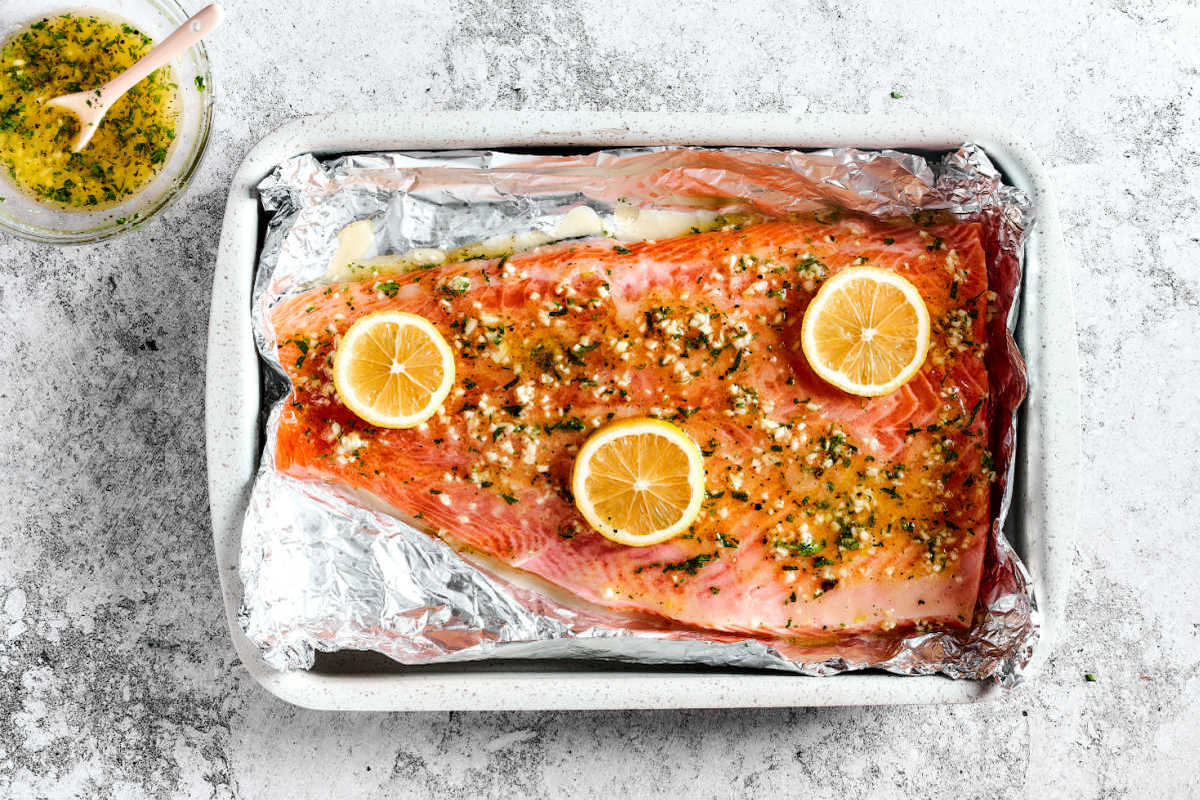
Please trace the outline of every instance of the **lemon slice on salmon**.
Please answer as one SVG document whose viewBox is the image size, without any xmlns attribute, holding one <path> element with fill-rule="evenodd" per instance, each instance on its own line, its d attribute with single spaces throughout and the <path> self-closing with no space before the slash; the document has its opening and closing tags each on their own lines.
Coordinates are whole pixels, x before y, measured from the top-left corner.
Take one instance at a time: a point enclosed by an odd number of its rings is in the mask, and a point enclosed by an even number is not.
<svg viewBox="0 0 1200 800">
<path fill-rule="evenodd" d="M 930 321 L 927 307 L 916 286 L 899 274 L 875 267 L 851 267 L 836 273 L 825 282 L 810 303 L 803 318 L 801 338 L 802 349 L 810 365 L 821 378 L 848 393 L 860 396 L 881 396 L 893 392 L 913 377 L 924 363 L 929 345 Z"/>
<path fill-rule="evenodd" d="M 418 315 L 396 311 L 382 311 L 367 315 L 356 321 L 342 337 L 334 355 L 333 376 L 337 394 L 345 406 L 368 423 L 383 428 L 411 428 L 428 419 L 441 407 L 454 382 L 455 364 L 452 350 L 444 338 L 428 320 Z"/>
<path fill-rule="evenodd" d="M 650 418 L 633 418 L 609 425 L 593 434 L 584 444 L 575 460 L 572 484 L 577 509 L 594 529 L 612 541 L 628 546 L 647 546 L 663 542 L 685 532 L 699 514 L 705 490 L 705 473 L 702 455 L 696 443 L 680 428 L 661 420 Z"/>
</svg>

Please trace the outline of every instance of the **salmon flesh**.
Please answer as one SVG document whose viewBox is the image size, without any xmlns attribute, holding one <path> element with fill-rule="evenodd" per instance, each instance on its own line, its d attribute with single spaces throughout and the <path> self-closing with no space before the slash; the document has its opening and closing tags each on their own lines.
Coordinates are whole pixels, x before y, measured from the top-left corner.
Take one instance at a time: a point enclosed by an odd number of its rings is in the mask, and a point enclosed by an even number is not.
<svg viewBox="0 0 1200 800">
<path fill-rule="evenodd" d="M 559 244 L 501 259 L 471 261 L 311 289 L 280 301 L 269 312 L 282 364 L 294 386 L 279 419 L 274 457 L 277 468 L 289 475 L 370 493 L 458 549 L 493 559 L 611 611 L 654 615 L 669 625 L 804 643 L 875 632 L 968 626 L 976 603 L 990 516 L 991 457 L 988 451 L 988 378 L 984 358 L 988 282 L 980 229 L 976 223 L 919 224 L 811 216 L 625 245 L 608 240 Z M 685 535 L 658 545 L 638 549 L 613 543 L 588 527 L 575 508 L 570 490 L 573 458 L 589 434 L 613 420 L 644 414 L 671 420 L 697 441 L 705 458 L 707 495 L 700 516 Z M 807 304 L 826 277 L 859 263 L 892 270 L 916 284 L 927 305 L 932 323 L 930 355 L 916 377 L 891 395 L 870 399 L 847 395 L 814 375 L 800 348 L 800 327 Z M 412 430 L 382 430 L 369 426 L 341 405 L 330 368 L 339 337 L 360 317 L 384 309 L 424 315 L 443 333 L 456 355 L 457 385 L 438 414 Z"/>
</svg>

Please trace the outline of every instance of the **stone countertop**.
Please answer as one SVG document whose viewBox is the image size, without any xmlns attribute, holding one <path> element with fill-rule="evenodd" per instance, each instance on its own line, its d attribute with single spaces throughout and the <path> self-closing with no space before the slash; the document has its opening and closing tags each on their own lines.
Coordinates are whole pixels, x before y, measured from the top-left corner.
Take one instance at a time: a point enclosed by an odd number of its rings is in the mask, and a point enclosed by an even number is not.
<svg viewBox="0 0 1200 800">
<path fill-rule="evenodd" d="M 1200 593 L 1195 464 L 1200 453 L 1200 272 L 1200 10 L 1194 2 L 1022 2 L 969 11 L 926 0 L 911 4 L 658 3 L 648 19 L 640 2 L 358 2 L 339 12 L 323 1 L 226 0 L 230 20 L 211 43 L 220 106 L 208 155 L 187 195 L 146 227 L 105 244 L 59 249 L 0 238 L 0 510 L 0 796 L 17 798 L 106 797 L 649 797 L 825 794 L 848 797 L 1200 797 Z M 590 109 L 889 113 L 893 111 L 981 111 L 1031 142 L 1056 183 L 1074 267 L 1083 385 L 1083 501 L 1070 608 L 1063 633 L 1041 676 L 993 702 L 975 706 L 745 711 L 569 713 L 327 714 L 292 708 L 259 689 L 238 662 L 229 643 L 212 557 L 204 481 L 203 386 L 208 299 L 226 188 L 243 153 L 272 128 L 303 113 L 381 109 Z"/>
</svg>

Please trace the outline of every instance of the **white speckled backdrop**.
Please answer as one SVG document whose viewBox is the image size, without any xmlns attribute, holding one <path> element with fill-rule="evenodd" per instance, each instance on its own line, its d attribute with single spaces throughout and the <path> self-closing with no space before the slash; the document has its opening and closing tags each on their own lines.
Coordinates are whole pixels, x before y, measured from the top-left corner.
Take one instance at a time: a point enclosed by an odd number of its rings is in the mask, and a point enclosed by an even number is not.
<svg viewBox="0 0 1200 800">
<path fill-rule="evenodd" d="M 1200 454 L 1200 372 L 1200 9 L 1196 2 L 1005 2 L 985 11 L 939 3 L 695 3 L 575 2 L 226 0 L 230 20 L 210 44 L 220 104 L 209 154 L 187 196 L 146 228 L 108 243 L 63 251 L 0 238 L 0 588 L 0 797 L 384 798 L 765 796 L 1067 798 L 1200 796 L 1200 593 L 1195 462 Z M 1074 593 L 1063 636 L 1041 677 L 991 704 L 959 707 L 678 713 L 330 715 L 290 708 L 257 688 L 234 657 L 225 627 L 211 554 L 202 441 L 203 357 L 210 281 L 226 187 L 241 156 L 264 133 L 300 113 L 378 109 L 596 109 L 885 113 L 894 108 L 985 112 L 1032 142 L 1057 182 L 1075 274 L 1083 366 L 1084 497 Z"/>
</svg>

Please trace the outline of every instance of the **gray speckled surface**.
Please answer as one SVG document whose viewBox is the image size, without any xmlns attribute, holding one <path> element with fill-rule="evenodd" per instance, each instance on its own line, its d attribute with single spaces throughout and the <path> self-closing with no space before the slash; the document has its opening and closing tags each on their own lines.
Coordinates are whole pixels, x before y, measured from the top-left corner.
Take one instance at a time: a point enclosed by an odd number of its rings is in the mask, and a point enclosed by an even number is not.
<svg viewBox="0 0 1200 800">
<path fill-rule="evenodd" d="M 1194 2 L 1007 3 L 993 11 L 938 10 L 943 4 L 782 3 L 686 4 L 639 14 L 640 3 L 359 2 L 338 13 L 316 0 L 284 4 L 229 0 L 230 21 L 211 47 L 221 99 L 210 153 L 186 197 L 145 228 L 110 243 L 62 251 L 0 238 L 0 475 L 0 797 L 313 797 L 701 796 L 825 793 L 848 797 L 1196 797 L 1200 792 L 1194 761 L 1200 746 L 1200 541 L 1194 534 L 1200 352 L 1200 54 L 1200 10 Z M 202 392 L 209 287 L 226 187 L 239 157 L 266 132 L 297 114 L 377 107 L 886 112 L 891 108 L 984 111 L 1034 144 L 1057 183 L 1075 274 L 1082 354 L 1084 497 L 1075 586 L 1063 635 L 1042 676 L 991 704 L 957 707 L 670 713 L 342 715 L 300 711 L 268 696 L 248 678 L 229 646 L 213 565 L 203 477 Z"/>
</svg>

